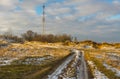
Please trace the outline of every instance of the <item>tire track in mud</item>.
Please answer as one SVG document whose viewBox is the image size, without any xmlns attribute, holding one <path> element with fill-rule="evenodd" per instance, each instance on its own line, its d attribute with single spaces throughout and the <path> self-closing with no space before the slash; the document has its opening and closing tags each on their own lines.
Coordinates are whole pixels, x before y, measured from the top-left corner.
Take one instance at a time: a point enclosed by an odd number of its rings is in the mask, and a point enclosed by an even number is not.
<svg viewBox="0 0 120 79">
<path fill-rule="evenodd" d="M 75 53 L 70 56 L 54 71 L 50 76 L 49 74 L 47 79 L 88 79 L 88 73 L 85 60 L 84 59 L 84 52 L 78 50 L 74 50 L 74 52 L 72 53 Z"/>
</svg>

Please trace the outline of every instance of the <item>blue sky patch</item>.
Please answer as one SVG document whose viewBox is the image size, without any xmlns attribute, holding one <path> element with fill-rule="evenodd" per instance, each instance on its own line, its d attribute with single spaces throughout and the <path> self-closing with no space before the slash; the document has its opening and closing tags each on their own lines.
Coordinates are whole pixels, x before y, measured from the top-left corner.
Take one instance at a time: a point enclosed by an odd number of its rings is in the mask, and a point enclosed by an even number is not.
<svg viewBox="0 0 120 79">
<path fill-rule="evenodd" d="M 39 5 L 35 7 L 35 10 L 37 15 L 41 15 L 43 11 L 42 6 Z"/>
<path fill-rule="evenodd" d="M 51 34 L 65 33 L 69 34 L 72 36 L 77 36 L 79 40 L 90 39 L 97 41 L 119 41 L 120 43 L 120 36 L 119 38 L 120 30 L 120 10 L 119 6 L 120 4 L 120 0 L 6 0 L 5 2 L 1 2 L 0 5 L 0 26 L 0 34 L 2 34 L 7 31 L 8 27 L 12 27 L 15 34 L 20 34 L 20 35 L 24 33 L 28 30 L 32 30 L 35 32 L 41 33 L 43 29 L 42 28 L 42 20 L 43 4 L 45 4 L 46 8 L 45 7 L 46 18 L 45 16 L 46 21 L 45 24 L 46 22 L 45 28 L 46 34 L 53 33 Z M 38 28 L 36 28 L 32 26 L 36 26 Z M 26 28 L 23 27 L 27 26 L 26 27 Z M 111 36 L 112 34 L 112 38 Z"/>
<path fill-rule="evenodd" d="M 19 0 L 19 2 L 23 2 L 23 0 Z"/>
<path fill-rule="evenodd" d="M 17 10 L 21 10 L 21 7 L 17 6 L 16 9 Z"/>
<path fill-rule="evenodd" d="M 111 20 L 120 19 L 120 14 L 112 16 L 109 18 Z"/>
</svg>

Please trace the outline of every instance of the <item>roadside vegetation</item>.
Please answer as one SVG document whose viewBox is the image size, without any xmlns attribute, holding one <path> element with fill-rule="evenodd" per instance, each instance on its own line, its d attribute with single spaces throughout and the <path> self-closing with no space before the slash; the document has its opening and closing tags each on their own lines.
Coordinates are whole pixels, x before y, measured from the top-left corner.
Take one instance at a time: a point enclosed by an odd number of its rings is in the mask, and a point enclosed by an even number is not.
<svg viewBox="0 0 120 79">
<path fill-rule="evenodd" d="M 110 51 L 110 50 L 106 51 L 108 50 L 85 50 L 85 54 L 86 52 L 85 57 L 88 62 L 90 61 L 94 63 L 95 66 L 96 64 L 96 67 L 92 67 L 90 66 L 92 72 L 94 75 L 94 69 L 98 68 L 96 69 L 105 74 L 105 76 L 106 76 L 110 79 L 119 79 L 120 77 L 116 75 L 116 72 L 106 68 L 104 65 L 105 62 L 107 64 L 108 63 L 107 60 L 111 60 L 104 57 L 108 57 L 106 55 L 106 53 Z M 112 52 L 113 51 L 111 51 L 111 52 Z M 119 54 L 119 53 L 118 52 L 118 54 Z M 113 61 L 113 63 L 114 63 L 114 62 Z M 119 63 L 118 62 L 118 64 L 119 64 Z M 116 68 L 117 70 L 117 67 Z M 119 69 L 118 70 L 119 72 Z"/>
<path fill-rule="evenodd" d="M 71 54 L 70 53 L 69 50 L 65 49 L 48 48 L 47 48 L 42 48 L 41 51 L 37 52 L 42 54 L 38 55 L 30 55 L 30 54 L 26 57 L 26 55 L 24 55 L 18 59 L 12 62 L 10 65 L 0 66 L 0 79 L 41 79 L 47 75 L 51 72 L 64 61 L 67 56 Z M 34 59 L 40 60 L 40 62 L 37 62 L 35 63 L 36 60 Z M 31 49 L 32 52 L 35 52 L 35 49 L 34 51 Z M 29 48 L 29 51 L 27 51 L 29 54 L 30 49 Z M 49 51 L 49 53 L 44 53 L 48 51 Z M 18 55 L 17 55 L 13 57 L 18 57 Z M 46 56 L 49 59 L 45 59 Z M 26 58 L 28 60 L 25 63 Z M 33 62 L 35 64 L 33 64 L 29 62 Z M 16 52 L 17 54 L 17 51 Z M 39 58 L 41 59 L 38 59 Z"/>
<path fill-rule="evenodd" d="M 17 65 L 11 65 L 1 66 L 0 69 L 0 79 L 41 79 L 47 75 L 52 71 L 54 67 L 60 64 L 65 58 L 60 58 L 50 61 L 48 61 L 43 64 L 37 65 L 19 65 L 21 64 Z"/>
<path fill-rule="evenodd" d="M 86 62 L 91 61 L 94 63 L 97 69 L 98 70 L 110 79 L 120 79 L 119 75 L 120 74 L 116 75 L 116 72 L 106 68 L 104 65 L 112 67 L 120 72 L 120 43 L 109 43 L 105 42 L 99 43 L 89 40 L 82 41 L 78 41 L 76 37 L 74 38 L 70 35 L 64 34 L 58 35 L 48 34 L 44 34 L 46 35 L 39 34 L 30 30 L 25 33 L 21 34 L 21 37 L 15 36 L 9 33 L 3 34 L 5 35 L 0 35 L 0 79 L 44 79 L 51 73 L 66 59 L 66 57 L 70 55 L 70 50 L 74 48 L 83 50 L 85 53 Z M 93 78 L 95 68 L 91 67 L 88 63 L 89 78 Z M 74 75 L 74 74 L 75 73 L 71 74 Z"/>
</svg>

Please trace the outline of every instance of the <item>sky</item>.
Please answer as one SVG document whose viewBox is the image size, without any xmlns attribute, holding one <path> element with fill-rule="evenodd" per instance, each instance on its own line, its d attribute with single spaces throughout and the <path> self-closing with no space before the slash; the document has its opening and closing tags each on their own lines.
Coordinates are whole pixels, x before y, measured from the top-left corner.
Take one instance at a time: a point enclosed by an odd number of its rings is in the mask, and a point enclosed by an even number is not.
<svg viewBox="0 0 120 79">
<path fill-rule="evenodd" d="M 0 34 L 3 34 L 8 31 L 12 31 L 12 33 L 16 35 L 21 35 L 19 34 L 24 33 L 28 30 L 31 30 L 38 33 L 42 33 L 42 13 L 43 9 L 42 8 L 43 4 L 45 4 L 45 15 L 46 19 L 45 28 L 45 33 L 48 34 L 65 34 L 63 33 L 69 34 L 74 37 L 77 37 L 79 41 L 80 40 L 92 40 L 97 41 L 116 42 L 120 42 L 120 0 L 0 0 Z"/>
</svg>

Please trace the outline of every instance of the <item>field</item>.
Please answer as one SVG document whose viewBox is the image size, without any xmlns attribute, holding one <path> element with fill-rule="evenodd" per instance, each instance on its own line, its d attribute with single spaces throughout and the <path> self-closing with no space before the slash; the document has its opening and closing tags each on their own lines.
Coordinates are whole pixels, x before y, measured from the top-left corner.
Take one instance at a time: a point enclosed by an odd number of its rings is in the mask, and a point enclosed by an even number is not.
<svg viewBox="0 0 120 79">
<path fill-rule="evenodd" d="M 0 79 L 61 79 L 65 78 L 65 79 L 69 78 L 74 79 L 90 79 L 94 78 L 99 79 L 119 79 L 120 77 L 120 51 L 116 49 L 104 49 L 88 48 L 84 48 L 79 45 L 72 44 L 68 45 L 69 44 L 66 45 L 62 43 L 49 43 L 31 42 L 27 42 L 23 44 L 17 43 L 13 43 L 7 46 L 0 48 Z"/>
<path fill-rule="evenodd" d="M 86 56 L 85 56 L 88 63 L 91 69 L 91 73 L 92 72 L 95 77 L 96 75 L 96 79 L 98 77 L 102 79 L 102 78 L 107 79 L 119 79 L 120 77 L 120 51 L 112 50 L 104 50 L 94 49 L 92 50 L 88 49 L 90 50 L 85 50 L 86 54 Z"/>
<path fill-rule="evenodd" d="M 1 56 L 0 57 L 0 79 L 43 79 L 41 78 L 45 77 L 45 75 L 53 71 L 55 68 L 52 67 L 57 67 L 70 53 L 68 49 L 64 49 L 64 48 L 59 49 L 55 47 L 50 47 L 42 46 L 42 44 L 34 43 L 27 43 L 25 44 L 13 44 L 9 46 L 6 48 L 2 48 L 0 51 Z"/>
</svg>

